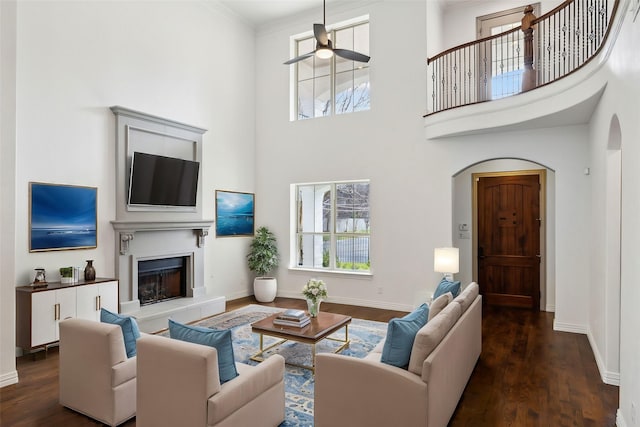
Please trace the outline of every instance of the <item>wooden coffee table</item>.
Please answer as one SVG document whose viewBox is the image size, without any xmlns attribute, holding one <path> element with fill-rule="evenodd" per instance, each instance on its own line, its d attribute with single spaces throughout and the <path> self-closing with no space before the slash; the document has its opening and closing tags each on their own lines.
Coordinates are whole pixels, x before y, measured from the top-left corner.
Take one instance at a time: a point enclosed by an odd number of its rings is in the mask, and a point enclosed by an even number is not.
<svg viewBox="0 0 640 427">
<path fill-rule="evenodd" d="M 338 353 L 349 346 L 348 326 L 352 319 L 350 316 L 323 312 L 319 312 L 317 318 L 311 318 L 311 323 L 303 328 L 285 326 L 279 325 L 274 325 L 273 321 L 280 313 L 274 314 L 264 319 L 251 324 L 252 332 L 259 334 L 260 349 L 257 353 L 250 357 L 251 360 L 259 362 L 263 361 L 265 352 L 290 340 L 311 345 L 312 365 L 303 365 L 288 363 L 293 366 L 296 366 L 315 371 L 315 366 L 316 344 L 324 339 L 327 339 L 344 343 L 333 352 Z M 264 335 L 279 338 L 281 338 L 281 340 L 264 348 Z M 344 327 L 345 331 L 345 338 L 341 339 L 331 337 L 329 336 Z"/>
</svg>

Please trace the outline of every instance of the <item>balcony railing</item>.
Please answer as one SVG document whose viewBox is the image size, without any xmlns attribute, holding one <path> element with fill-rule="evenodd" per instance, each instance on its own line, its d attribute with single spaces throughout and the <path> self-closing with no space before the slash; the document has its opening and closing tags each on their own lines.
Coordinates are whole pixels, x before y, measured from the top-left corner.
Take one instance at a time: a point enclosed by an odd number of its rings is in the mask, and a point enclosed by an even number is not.
<svg viewBox="0 0 640 427">
<path fill-rule="evenodd" d="M 427 115 L 457 107 L 493 100 L 521 93 L 548 84 L 574 72 L 587 63 L 598 54 L 608 36 L 612 20 L 618 8 L 619 0 L 567 0 L 551 11 L 538 18 L 533 15 L 533 9 L 530 5 L 525 8 L 521 26 L 502 33 L 457 46 L 428 59 L 428 86 L 430 111 Z"/>
</svg>

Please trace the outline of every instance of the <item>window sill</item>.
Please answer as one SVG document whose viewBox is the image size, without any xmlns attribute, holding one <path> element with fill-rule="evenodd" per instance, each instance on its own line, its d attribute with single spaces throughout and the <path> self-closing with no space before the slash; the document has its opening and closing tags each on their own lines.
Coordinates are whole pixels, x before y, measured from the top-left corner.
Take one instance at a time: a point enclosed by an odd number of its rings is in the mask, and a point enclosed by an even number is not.
<svg viewBox="0 0 640 427">
<path fill-rule="evenodd" d="M 363 272 L 343 270 L 333 270 L 321 269 L 293 267 L 289 267 L 289 271 L 294 272 L 309 272 L 322 274 L 333 275 L 338 275 L 353 276 L 362 277 L 366 278 L 373 277 L 373 273 L 371 271 Z"/>
</svg>

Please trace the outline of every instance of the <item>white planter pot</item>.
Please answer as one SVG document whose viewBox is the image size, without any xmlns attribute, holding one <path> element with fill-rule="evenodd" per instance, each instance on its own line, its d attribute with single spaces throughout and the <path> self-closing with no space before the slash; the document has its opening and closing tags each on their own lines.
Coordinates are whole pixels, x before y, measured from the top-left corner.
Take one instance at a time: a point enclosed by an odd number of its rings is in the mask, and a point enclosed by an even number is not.
<svg viewBox="0 0 640 427">
<path fill-rule="evenodd" d="M 277 292 L 277 282 L 276 278 L 270 277 L 256 277 L 254 280 L 254 296 L 258 302 L 271 302 L 275 299 Z"/>
</svg>

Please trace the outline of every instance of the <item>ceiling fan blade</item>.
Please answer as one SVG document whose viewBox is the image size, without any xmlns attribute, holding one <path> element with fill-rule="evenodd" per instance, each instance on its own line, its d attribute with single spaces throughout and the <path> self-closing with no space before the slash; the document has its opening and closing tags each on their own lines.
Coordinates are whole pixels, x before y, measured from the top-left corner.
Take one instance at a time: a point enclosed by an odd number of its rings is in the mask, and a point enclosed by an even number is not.
<svg viewBox="0 0 640 427">
<path fill-rule="evenodd" d="M 314 55 L 315 54 L 315 50 L 314 52 L 310 52 L 297 57 L 291 59 L 283 63 L 286 65 L 289 65 L 305 59 L 310 57 Z"/>
<path fill-rule="evenodd" d="M 343 58 L 360 62 L 365 62 L 365 63 L 369 62 L 370 58 L 369 56 L 351 50 L 341 49 L 337 48 L 333 50 L 335 54 Z"/>
<path fill-rule="evenodd" d="M 325 26 L 322 24 L 314 24 L 313 27 L 314 31 L 314 35 L 316 39 L 320 45 L 324 46 L 328 45 L 329 40 L 328 37 Z"/>
</svg>

